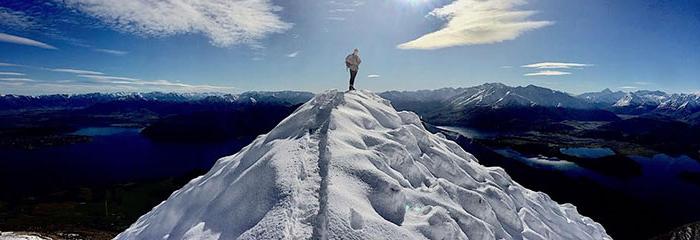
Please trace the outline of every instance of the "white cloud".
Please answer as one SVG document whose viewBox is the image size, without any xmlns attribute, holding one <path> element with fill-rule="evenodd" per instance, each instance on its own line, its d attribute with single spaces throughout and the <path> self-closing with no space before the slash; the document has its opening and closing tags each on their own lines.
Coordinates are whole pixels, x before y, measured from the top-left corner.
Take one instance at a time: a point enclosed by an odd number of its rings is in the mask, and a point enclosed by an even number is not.
<svg viewBox="0 0 700 240">
<path fill-rule="evenodd" d="M 641 81 L 636 81 L 638 82 L 634 82 L 634 84 L 641 85 L 650 85 L 653 83 L 649 82 Z"/>
<path fill-rule="evenodd" d="M 15 72 L 0 72 L 0 75 L 13 76 L 23 76 L 27 74 Z"/>
<path fill-rule="evenodd" d="M 375 74 L 371 74 L 366 77 L 371 78 L 378 78 L 381 76 L 376 74 Z"/>
<path fill-rule="evenodd" d="M 133 82 L 140 81 L 140 79 L 125 77 L 110 76 L 102 75 L 98 75 L 82 74 L 77 76 L 81 77 L 86 78 L 98 81 L 108 82 L 112 81 L 127 82 Z"/>
<path fill-rule="evenodd" d="M 542 70 L 542 71 L 531 73 L 527 73 L 523 75 L 526 76 L 554 76 L 569 75 L 572 73 L 568 72 L 558 71 L 546 70 Z"/>
<path fill-rule="evenodd" d="M 300 52 L 301 51 L 296 51 L 288 54 L 286 54 L 286 57 L 293 58 L 297 57 Z"/>
<path fill-rule="evenodd" d="M 119 50 L 107 49 L 97 48 L 92 49 L 97 52 L 100 52 L 114 55 L 118 56 L 122 56 L 128 54 L 128 52 Z"/>
<path fill-rule="evenodd" d="M 136 78 L 126 77 L 111 76 L 101 75 L 77 75 L 80 77 L 88 79 L 92 81 L 92 83 L 104 84 L 113 85 L 123 85 L 143 87 L 156 87 L 166 89 L 173 89 L 206 90 L 214 91 L 215 90 L 232 90 L 236 88 L 230 87 L 224 87 L 209 85 L 197 85 L 174 82 L 167 80 L 144 80 Z"/>
<path fill-rule="evenodd" d="M 18 82 L 31 82 L 36 81 L 28 78 L 0 78 L 0 81 Z"/>
<path fill-rule="evenodd" d="M 57 72 L 71 73 L 75 74 L 90 75 L 102 75 L 105 73 L 95 71 L 85 70 L 76 69 L 64 68 L 57 68 L 55 69 L 49 69 L 50 71 Z"/>
<path fill-rule="evenodd" d="M 270 0 L 200 0 L 196 1 L 180 0 L 165 0 L 161 1 L 143 0 L 116 1 L 111 0 L 64 0 L 65 4 L 97 18 L 119 30 L 149 36 L 167 36 L 188 33 L 201 33 L 207 36 L 215 46 L 226 47 L 238 44 L 247 44 L 256 45 L 257 41 L 269 34 L 283 32 L 290 28 L 292 24 L 282 21 L 275 12 L 280 11 L 282 7 L 274 6 Z"/>
<path fill-rule="evenodd" d="M 578 68 L 582 68 L 586 67 L 593 66 L 592 64 L 572 63 L 560 62 L 539 62 L 541 63 L 536 63 L 520 66 L 526 68 L 547 69 L 563 69 Z"/>
<path fill-rule="evenodd" d="M 514 8 L 527 3 L 523 0 L 456 0 L 450 4 L 433 10 L 428 15 L 446 20 L 446 24 L 439 30 L 426 34 L 414 40 L 398 45 L 399 49 L 425 49 L 425 50 L 467 45 L 486 44 L 495 43 L 514 39 L 527 31 L 536 29 L 553 24 L 549 21 L 532 21 L 527 19 L 537 12 L 518 10 Z"/>
<path fill-rule="evenodd" d="M 26 38 L 8 34 L 2 33 L 0 33 L 0 42 L 4 42 L 23 45 L 37 47 L 47 49 L 57 49 L 57 48 L 48 44 L 34 40 Z"/>
<path fill-rule="evenodd" d="M 351 8 L 339 8 L 335 9 L 331 9 L 327 12 L 332 13 L 342 13 L 355 12 L 355 9 Z"/>
<path fill-rule="evenodd" d="M 0 26 L 2 26 L 13 29 L 24 30 L 34 29 L 40 26 L 34 18 L 29 16 L 22 12 L 12 10 L 4 7 L 0 7 Z"/>
<path fill-rule="evenodd" d="M 327 17 L 328 20 L 335 21 L 344 21 L 347 19 L 343 17 L 329 16 L 331 17 Z"/>
<path fill-rule="evenodd" d="M 631 86 L 622 86 L 618 88 L 623 89 L 629 90 L 636 89 L 639 87 Z"/>
<path fill-rule="evenodd" d="M 0 66 L 20 66 L 16 64 L 6 63 L 0 62 Z"/>
<path fill-rule="evenodd" d="M 0 76 L 5 75 L 9 77 L 0 77 L 0 84 L 7 87 L 0 88 L 0 92 L 9 92 L 30 94 L 45 93 L 65 93 L 119 91 L 135 91 L 133 92 L 156 91 L 191 92 L 236 92 L 238 88 L 227 86 L 219 86 L 203 84 L 189 84 L 176 81 L 162 80 L 145 80 L 137 78 L 105 75 L 104 73 L 95 71 L 66 68 L 55 68 L 55 69 L 36 67 L 37 69 L 41 69 L 49 71 L 74 74 L 78 78 L 73 79 L 51 80 L 38 80 L 23 77 L 22 73 L 10 72 L 0 72 Z M 21 66 L 13 64 L 0 62 L 0 66 Z"/>
<path fill-rule="evenodd" d="M 158 91 L 181 92 L 235 92 L 239 89 L 232 87 L 205 85 L 196 85 L 177 83 L 155 81 L 150 84 L 145 84 L 141 85 L 135 84 L 120 84 L 93 82 L 83 82 L 68 80 L 60 80 L 58 81 L 15 82 L 6 82 L 0 81 L 0 84 L 6 87 L 0 88 L 0 92 L 37 95 L 36 94 L 74 93 L 109 92 L 115 92 L 119 91 L 126 92 L 141 92 Z"/>
<path fill-rule="evenodd" d="M 357 7 L 361 6 L 365 4 L 365 2 L 363 1 L 356 0 L 351 2 L 331 0 L 332 1 L 328 1 L 328 4 L 343 7 L 347 7 L 345 8 L 352 7 Z"/>
</svg>

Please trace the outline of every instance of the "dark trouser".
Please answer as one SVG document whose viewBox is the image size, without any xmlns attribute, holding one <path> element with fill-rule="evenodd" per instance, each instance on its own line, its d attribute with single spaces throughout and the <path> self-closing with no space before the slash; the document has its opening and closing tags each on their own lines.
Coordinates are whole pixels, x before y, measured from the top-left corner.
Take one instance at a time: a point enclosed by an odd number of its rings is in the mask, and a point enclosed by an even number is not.
<svg viewBox="0 0 700 240">
<path fill-rule="evenodd" d="M 350 70 L 350 86 L 354 86 L 355 79 L 357 74 L 357 71 Z"/>
</svg>

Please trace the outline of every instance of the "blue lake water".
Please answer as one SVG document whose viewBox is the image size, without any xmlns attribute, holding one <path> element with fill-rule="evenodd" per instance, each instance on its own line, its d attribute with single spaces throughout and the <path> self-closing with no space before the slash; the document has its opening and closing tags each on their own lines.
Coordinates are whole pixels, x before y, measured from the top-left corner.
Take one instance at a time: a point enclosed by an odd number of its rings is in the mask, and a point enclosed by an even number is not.
<svg viewBox="0 0 700 240">
<path fill-rule="evenodd" d="M 123 135 L 131 135 L 138 134 L 141 130 L 141 128 L 137 128 L 115 127 L 90 127 L 86 128 L 83 128 L 70 134 L 88 136 L 102 136 Z"/>
<path fill-rule="evenodd" d="M 152 179 L 173 176 L 180 176 L 195 170 L 208 170 L 219 158 L 233 154 L 252 141 L 252 137 L 244 139 L 236 139 L 223 142 L 190 144 L 192 143 L 172 143 L 154 142 L 140 134 L 138 128 L 84 128 L 72 134 L 91 135 L 93 141 L 56 147 L 43 148 L 32 150 L 6 149 L 0 149 L 0 189 L 7 190 L 19 190 L 29 192 L 52 188 L 59 188 L 69 186 L 82 186 L 86 184 L 107 184 L 120 183 L 137 180 Z"/>
<path fill-rule="evenodd" d="M 575 147 L 569 148 L 560 148 L 559 151 L 563 154 L 576 157 L 583 158 L 600 158 L 608 156 L 612 156 L 616 154 L 612 149 L 608 148 L 601 148 Z"/>
<path fill-rule="evenodd" d="M 664 154 L 658 154 L 650 157 L 638 156 L 629 156 L 642 167 L 642 175 L 629 179 L 622 179 L 604 175 L 593 170 L 582 167 L 575 163 L 562 159 L 550 158 L 543 156 L 529 157 L 511 149 L 498 149 L 497 153 L 508 158 L 519 161 L 533 168 L 545 171 L 554 171 L 562 173 L 572 178 L 585 178 L 591 180 L 604 187 L 621 192 L 639 199 L 643 199 L 654 204 L 657 209 L 667 213 L 677 214 L 681 216 L 689 214 L 696 217 L 700 210 L 697 199 L 700 199 L 700 186 L 680 179 L 680 172 L 700 172 L 700 162 L 694 159 L 684 155 L 674 157 Z"/>
<path fill-rule="evenodd" d="M 479 139 L 484 139 L 493 138 L 493 137 L 498 135 L 498 133 L 474 129 L 465 127 L 451 126 L 436 126 L 437 128 L 459 134 L 465 137 Z"/>
</svg>

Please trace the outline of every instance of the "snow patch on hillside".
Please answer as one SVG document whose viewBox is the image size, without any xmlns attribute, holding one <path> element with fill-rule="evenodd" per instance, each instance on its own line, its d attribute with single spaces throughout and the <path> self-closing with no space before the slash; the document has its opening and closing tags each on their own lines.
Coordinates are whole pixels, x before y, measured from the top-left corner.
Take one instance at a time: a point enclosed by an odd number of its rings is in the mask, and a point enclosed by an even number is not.
<svg viewBox="0 0 700 240">
<path fill-rule="evenodd" d="M 115 239 L 373 239 L 610 239 L 601 225 L 579 214 L 572 204 L 556 204 L 546 194 L 529 190 L 510 179 L 502 168 L 483 166 L 471 155 L 443 136 L 426 131 L 417 115 L 410 112 L 397 112 L 388 101 L 366 91 L 343 92 L 330 91 L 318 95 L 298 109 L 270 132 L 260 136 L 237 154 L 220 159 L 208 173 L 193 180 L 141 218 Z"/>
</svg>

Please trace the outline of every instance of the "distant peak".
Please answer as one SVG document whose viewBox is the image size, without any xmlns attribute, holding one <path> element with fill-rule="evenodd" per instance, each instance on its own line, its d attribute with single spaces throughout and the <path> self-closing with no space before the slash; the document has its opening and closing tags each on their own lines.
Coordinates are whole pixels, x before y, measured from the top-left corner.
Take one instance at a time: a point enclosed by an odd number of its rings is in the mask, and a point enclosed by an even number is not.
<svg viewBox="0 0 700 240">
<path fill-rule="evenodd" d="M 508 87 L 508 86 L 502 83 L 494 82 L 496 83 L 485 83 L 480 86 L 487 87 Z"/>
</svg>

